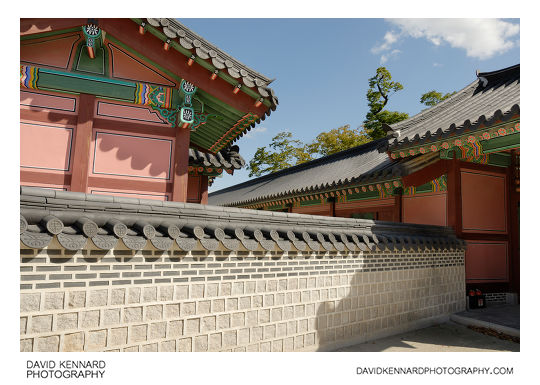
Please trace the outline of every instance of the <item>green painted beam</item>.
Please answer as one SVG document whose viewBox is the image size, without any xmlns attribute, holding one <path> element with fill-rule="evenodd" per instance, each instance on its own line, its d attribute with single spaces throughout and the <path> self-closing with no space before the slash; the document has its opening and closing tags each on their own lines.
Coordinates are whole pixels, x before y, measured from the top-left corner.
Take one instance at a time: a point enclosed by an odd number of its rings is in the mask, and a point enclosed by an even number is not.
<svg viewBox="0 0 540 385">
<path fill-rule="evenodd" d="M 222 133 L 221 136 L 219 131 L 216 132 L 214 128 L 213 127 L 206 124 L 205 126 L 204 124 L 205 129 L 201 131 L 200 128 L 204 126 L 199 127 L 196 131 L 193 132 L 192 138 L 195 139 L 207 141 L 214 143 L 217 139 L 223 135 Z"/>
<path fill-rule="evenodd" d="M 302 201 L 300 202 L 300 206 L 303 207 L 321 205 L 321 199 L 314 199 L 312 200 Z"/>
<path fill-rule="evenodd" d="M 453 159 L 455 154 L 455 153 L 454 149 L 450 149 L 448 150 L 441 150 L 439 151 L 439 155 L 440 159 Z M 458 152 L 458 160 L 460 156 Z"/>
<path fill-rule="evenodd" d="M 433 191 L 433 186 L 430 181 L 428 183 L 419 186 L 414 190 L 418 193 L 431 192 Z"/>
<path fill-rule="evenodd" d="M 377 198 L 379 197 L 379 191 L 375 189 L 373 190 L 375 191 L 370 191 L 355 193 L 347 195 L 347 200 L 348 202 L 361 200 Z"/>
<path fill-rule="evenodd" d="M 208 149 L 216 142 L 204 137 L 202 137 L 199 135 L 193 135 L 197 133 L 195 132 L 196 133 L 191 133 L 190 137 L 190 141 L 201 147 Z"/>
<path fill-rule="evenodd" d="M 211 109 L 223 116 L 226 117 L 234 122 L 238 121 L 244 114 L 239 111 L 232 111 L 228 109 L 224 108 L 220 105 L 212 101 L 208 101 L 203 99 L 201 100 L 204 102 L 205 108 L 205 113 L 207 109 L 207 108 Z"/>
<path fill-rule="evenodd" d="M 64 91 L 72 93 L 85 93 L 132 102 L 134 99 L 136 84 L 132 82 L 123 81 L 78 73 L 64 72 L 50 69 L 40 68 L 37 83 L 39 89 L 44 89 L 60 91 Z"/>
<path fill-rule="evenodd" d="M 211 114 L 218 115 L 222 118 L 214 121 L 218 121 L 220 122 L 224 125 L 228 127 L 232 127 L 241 117 L 242 116 L 234 116 L 234 117 L 228 114 L 223 114 L 223 111 L 221 111 L 207 105 L 206 104 L 203 112 Z"/>
<path fill-rule="evenodd" d="M 518 148 L 520 147 L 520 133 L 516 133 L 510 135 L 502 136 L 488 140 L 482 141 L 480 143 L 482 147 L 483 153 L 489 154 L 494 152 L 501 151 L 509 149 Z"/>
<path fill-rule="evenodd" d="M 507 167 L 511 165 L 511 156 L 510 154 L 502 153 L 492 153 L 488 154 L 488 164 L 491 165 L 502 167 Z"/>
</svg>

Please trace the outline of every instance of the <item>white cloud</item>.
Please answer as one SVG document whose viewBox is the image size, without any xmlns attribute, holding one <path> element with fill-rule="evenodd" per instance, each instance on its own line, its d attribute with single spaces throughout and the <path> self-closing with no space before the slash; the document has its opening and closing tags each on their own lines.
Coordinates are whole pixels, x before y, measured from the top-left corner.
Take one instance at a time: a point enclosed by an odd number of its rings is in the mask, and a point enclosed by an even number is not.
<svg viewBox="0 0 540 385">
<path fill-rule="evenodd" d="M 391 58 L 393 58 L 397 56 L 401 51 L 397 49 L 394 49 L 391 51 L 381 55 L 380 64 L 384 64 L 385 63 Z"/>
<path fill-rule="evenodd" d="M 267 131 L 267 128 L 263 126 L 259 127 L 256 127 L 247 132 L 244 136 L 244 138 L 252 138 L 256 136 L 254 134 L 258 133 L 262 133 Z"/>
<path fill-rule="evenodd" d="M 371 51 L 372 53 L 377 54 L 383 51 L 390 49 L 392 45 L 393 44 L 398 41 L 399 36 L 400 35 L 392 31 L 387 31 L 384 37 L 384 42 L 379 45 L 372 48 Z"/>
<path fill-rule="evenodd" d="M 388 31 L 384 37 L 384 42 L 372 48 L 374 54 L 382 53 L 381 62 L 388 59 L 388 52 L 392 52 L 393 45 L 406 37 L 423 38 L 435 45 L 439 46 L 445 43 L 454 48 L 462 49 L 466 51 L 467 56 L 482 59 L 487 59 L 519 45 L 520 25 L 499 19 L 391 19 L 387 20 L 400 31 Z"/>
</svg>

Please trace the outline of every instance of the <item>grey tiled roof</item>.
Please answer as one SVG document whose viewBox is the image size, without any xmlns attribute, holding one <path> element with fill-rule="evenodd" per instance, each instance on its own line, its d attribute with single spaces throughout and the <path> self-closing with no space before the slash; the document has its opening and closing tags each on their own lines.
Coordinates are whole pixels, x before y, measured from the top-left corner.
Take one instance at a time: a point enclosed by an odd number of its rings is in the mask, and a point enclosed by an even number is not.
<svg viewBox="0 0 540 385">
<path fill-rule="evenodd" d="M 210 60 L 214 67 L 221 70 L 226 69 L 228 74 L 236 79 L 241 79 L 244 85 L 254 89 L 263 97 L 269 97 L 272 102 L 272 110 L 275 110 L 278 100 L 272 89 L 267 86 L 272 82 L 269 78 L 255 71 L 226 53 L 176 20 L 171 18 L 147 18 L 148 23 L 152 26 L 162 28 L 164 34 L 171 39 L 177 39 L 181 46 L 193 52 L 198 57 L 205 60 Z"/>
<path fill-rule="evenodd" d="M 411 173 L 420 163 L 424 166 L 434 159 L 432 154 L 422 155 L 422 162 L 416 157 L 396 161 L 392 161 L 386 153 L 380 151 L 387 146 L 387 139 L 380 139 L 369 143 L 276 172 L 227 188 L 209 194 L 209 203 L 216 205 L 232 206 L 296 195 L 335 189 L 342 186 L 394 179 Z"/>
<path fill-rule="evenodd" d="M 194 250 L 303 252 L 326 251 L 353 252 L 408 249 L 417 250 L 465 249 L 465 242 L 456 238 L 451 228 L 434 226 L 406 224 L 356 219 L 325 217 L 230 208 L 185 203 L 149 200 L 61 191 L 38 188 L 21 187 L 20 204 L 20 239 L 22 248 L 41 249 L 46 247 L 73 250 L 89 249 L 108 250 L 116 247 L 134 250 L 190 251 Z"/>
<path fill-rule="evenodd" d="M 447 137 L 464 133 L 474 130 L 481 124 L 488 126 L 492 124 L 497 120 L 507 120 L 520 111 L 520 64 L 493 72 L 476 73 L 479 78 L 446 100 L 406 120 L 391 125 L 395 137 L 399 131 L 398 138 L 393 138 L 389 144 L 391 150 L 409 146 L 413 144 L 418 145 L 435 140 L 443 139 Z"/>
<path fill-rule="evenodd" d="M 213 166 L 215 167 L 227 169 L 241 169 L 245 164 L 245 160 L 239 153 L 239 147 L 235 145 L 227 149 L 220 151 L 216 154 L 205 153 L 199 150 L 190 148 L 189 151 L 189 165 L 199 165 L 207 167 Z"/>
</svg>

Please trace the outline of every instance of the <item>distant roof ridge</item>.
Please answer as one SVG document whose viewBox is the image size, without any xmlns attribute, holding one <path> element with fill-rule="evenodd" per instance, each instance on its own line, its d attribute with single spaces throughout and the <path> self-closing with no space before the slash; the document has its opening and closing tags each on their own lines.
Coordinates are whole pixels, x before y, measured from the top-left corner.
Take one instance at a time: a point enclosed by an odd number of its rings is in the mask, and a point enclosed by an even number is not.
<svg viewBox="0 0 540 385">
<path fill-rule="evenodd" d="M 468 129 L 472 126 L 476 127 L 483 122 L 493 123 L 500 112 L 508 119 L 519 112 L 520 95 L 519 91 L 520 77 L 520 63 L 509 67 L 489 72 L 476 72 L 477 79 L 460 90 L 445 100 L 429 108 L 425 109 L 406 120 L 391 125 L 392 131 L 401 133 L 398 137 L 390 140 L 389 147 L 393 152 L 398 148 L 405 148 L 414 144 L 425 143 L 444 134 L 444 138 Z M 395 152 L 394 156 L 402 154 Z"/>
<path fill-rule="evenodd" d="M 273 179 L 282 175 L 291 173 L 303 168 L 310 168 L 317 165 L 319 163 L 325 162 L 329 160 L 335 160 L 341 157 L 345 157 L 350 154 L 358 152 L 360 150 L 368 150 L 372 148 L 378 148 L 381 143 L 389 141 L 387 138 L 381 138 L 345 150 L 318 158 L 302 163 L 271 173 L 222 189 L 208 194 L 211 195 L 219 193 L 224 193 L 254 184 L 255 184 L 266 179 Z"/>
<path fill-rule="evenodd" d="M 513 71 L 521 67 L 519 62 L 518 64 L 501 69 L 488 72 L 481 72 L 477 71 L 477 76 L 480 77 L 487 77 Z"/>
<path fill-rule="evenodd" d="M 431 107 L 428 108 L 421 111 L 417 114 L 405 120 L 396 123 L 391 126 L 393 130 L 400 129 L 407 130 L 409 124 L 414 121 L 424 120 L 422 118 L 437 114 L 441 109 L 445 109 L 450 104 L 459 102 L 462 98 L 466 96 L 466 91 L 473 87 L 477 87 L 479 82 L 481 83 L 480 77 L 491 77 L 513 71 L 521 66 L 519 64 L 494 71 L 481 73 L 477 71 L 476 75 L 476 79 L 458 91 L 453 95 Z M 399 137 L 396 141 L 400 142 Z"/>
<path fill-rule="evenodd" d="M 413 121 L 418 120 L 422 120 L 421 118 L 423 117 L 437 114 L 439 110 L 446 108 L 448 104 L 456 103 L 466 96 L 466 92 L 469 88 L 477 86 L 480 81 L 477 77 L 476 79 L 458 91 L 453 95 L 435 105 L 422 110 L 418 113 L 414 115 L 409 118 L 390 125 L 393 130 L 402 128 L 406 130 L 408 128 L 407 125 Z M 399 141 L 399 137 L 397 140 Z"/>
</svg>

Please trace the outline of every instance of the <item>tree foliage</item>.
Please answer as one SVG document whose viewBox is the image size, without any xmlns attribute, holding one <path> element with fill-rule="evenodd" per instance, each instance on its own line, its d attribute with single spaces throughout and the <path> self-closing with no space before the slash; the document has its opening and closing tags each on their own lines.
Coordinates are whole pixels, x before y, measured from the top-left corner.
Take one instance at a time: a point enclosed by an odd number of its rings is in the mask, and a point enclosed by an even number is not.
<svg viewBox="0 0 540 385">
<path fill-rule="evenodd" d="M 389 101 L 391 95 L 403 89 L 403 85 L 398 82 L 392 81 L 392 77 L 389 71 L 384 67 L 380 67 L 376 69 L 376 74 L 368 80 L 369 84 L 369 88 L 366 94 L 369 110 L 364 121 L 364 128 L 367 134 L 373 139 L 381 138 L 386 136 L 386 132 L 382 129 L 383 124 L 392 124 L 407 119 L 410 115 L 401 112 L 384 110 Z"/>
<path fill-rule="evenodd" d="M 259 147 L 248 166 L 250 177 L 255 176 L 259 176 L 276 171 L 315 159 L 316 157 L 328 155 L 369 142 L 371 139 L 361 128 L 351 129 L 349 125 L 345 125 L 326 132 L 321 132 L 312 143 L 305 144 L 301 141 L 293 138 L 292 133 L 288 132 L 281 132 L 274 137 L 268 147 Z"/>
<path fill-rule="evenodd" d="M 293 138 L 292 132 L 281 132 L 275 136 L 269 146 L 258 148 L 253 158 L 249 163 L 248 168 L 250 177 L 259 176 L 286 168 L 315 159 L 316 157 L 328 155 L 354 147 L 386 136 L 386 132 L 382 129 L 383 124 L 392 124 L 408 118 L 408 113 L 384 110 L 388 103 L 391 95 L 403 89 L 402 85 L 398 82 L 393 81 L 390 72 L 384 67 L 379 67 L 374 76 L 369 79 L 369 88 L 366 95 L 369 109 L 362 126 L 352 130 L 348 124 L 319 134 L 311 143 L 305 144 L 301 141 Z"/>
<path fill-rule="evenodd" d="M 305 146 L 305 151 L 312 156 L 318 155 L 325 156 L 369 142 L 371 140 L 362 128 L 351 129 L 349 125 L 345 125 L 338 128 L 333 129 L 327 132 L 320 133 L 313 142 Z"/>
<path fill-rule="evenodd" d="M 292 138 L 292 132 L 281 132 L 272 138 L 272 141 L 268 147 L 259 147 L 256 152 L 253 158 L 249 163 L 248 169 L 250 170 L 249 176 L 259 176 L 277 171 L 312 159 L 310 155 L 304 151 L 304 144 L 300 141 Z M 273 151 L 269 150 L 268 148 L 272 149 Z"/>
<path fill-rule="evenodd" d="M 422 95 L 419 102 L 427 106 L 433 106 L 448 98 L 456 93 L 456 91 L 455 91 L 451 93 L 447 93 L 444 95 L 441 93 L 434 90 L 430 90 L 432 91 L 427 92 Z"/>
</svg>

